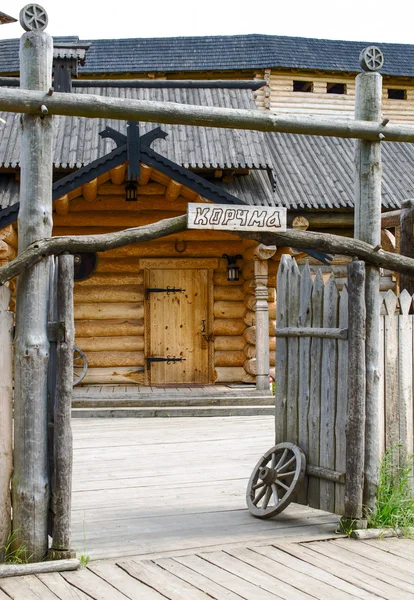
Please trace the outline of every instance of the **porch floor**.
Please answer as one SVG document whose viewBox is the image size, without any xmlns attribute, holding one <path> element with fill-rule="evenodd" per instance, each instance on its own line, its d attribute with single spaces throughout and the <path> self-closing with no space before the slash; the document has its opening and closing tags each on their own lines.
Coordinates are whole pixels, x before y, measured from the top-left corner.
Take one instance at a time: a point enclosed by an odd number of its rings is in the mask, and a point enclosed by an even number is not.
<svg viewBox="0 0 414 600">
<path fill-rule="evenodd" d="M 152 417 L 161 416 L 165 417 L 228 416 L 272 415 L 274 411 L 274 398 L 270 390 L 258 391 L 254 385 L 236 385 L 182 386 L 171 385 L 167 386 L 96 385 L 96 386 L 75 387 L 73 391 L 73 417 Z"/>
<path fill-rule="evenodd" d="M 79 552 L 85 552 L 93 558 L 156 554 L 248 543 L 311 537 L 332 536 L 338 521 L 334 515 L 292 504 L 278 518 L 264 521 L 253 518 L 246 508 L 245 496 L 247 483 L 254 466 L 264 452 L 274 444 L 274 419 L 267 417 L 237 417 L 202 419 L 73 419 L 74 449 L 73 514 L 73 547 Z"/>
</svg>

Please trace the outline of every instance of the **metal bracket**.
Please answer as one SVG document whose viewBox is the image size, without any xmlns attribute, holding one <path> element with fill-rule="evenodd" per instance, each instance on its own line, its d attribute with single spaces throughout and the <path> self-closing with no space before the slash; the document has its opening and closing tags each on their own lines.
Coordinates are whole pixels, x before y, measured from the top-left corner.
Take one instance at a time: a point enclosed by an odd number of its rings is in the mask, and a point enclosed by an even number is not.
<svg viewBox="0 0 414 600">
<path fill-rule="evenodd" d="M 165 293 L 168 295 L 171 293 L 181 293 L 186 291 L 186 290 L 182 288 L 177 288 L 168 286 L 165 288 L 147 288 L 146 291 L 146 297 L 148 300 L 150 292 L 151 293 Z"/>
<path fill-rule="evenodd" d="M 148 357 L 147 360 L 147 367 L 148 371 L 151 367 L 151 364 L 155 362 L 164 362 L 168 364 L 166 365 L 175 364 L 178 362 L 182 362 L 186 360 L 187 359 L 183 357 L 169 356 L 165 357 Z"/>
<path fill-rule="evenodd" d="M 59 342 L 65 340 L 65 322 L 48 322 L 48 338 L 49 342 Z"/>
</svg>

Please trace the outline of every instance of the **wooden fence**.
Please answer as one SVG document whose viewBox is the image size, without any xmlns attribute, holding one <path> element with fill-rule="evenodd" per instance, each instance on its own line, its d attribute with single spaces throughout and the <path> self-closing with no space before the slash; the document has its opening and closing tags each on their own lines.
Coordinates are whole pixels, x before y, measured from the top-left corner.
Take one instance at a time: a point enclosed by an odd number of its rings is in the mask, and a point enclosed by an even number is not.
<svg viewBox="0 0 414 600">
<path fill-rule="evenodd" d="M 348 291 L 345 285 L 340 292 L 333 273 L 325 284 L 319 271 L 313 278 L 308 265 L 300 272 L 295 260 L 284 254 L 280 265 L 277 281 L 276 408 L 276 442 L 289 441 L 298 444 L 305 452 L 308 466 L 305 484 L 298 501 L 311 506 L 343 515 L 345 495 L 347 406 L 348 402 Z M 413 337 L 414 333 L 412 308 L 413 298 L 404 290 L 398 298 L 390 289 L 381 301 L 381 376 L 382 380 L 380 404 L 382 424 L 378 450 L 382 456 L 385 449 L 401 444 L 400 454 L 405 456 L 413 452 Z"/>
</svg>

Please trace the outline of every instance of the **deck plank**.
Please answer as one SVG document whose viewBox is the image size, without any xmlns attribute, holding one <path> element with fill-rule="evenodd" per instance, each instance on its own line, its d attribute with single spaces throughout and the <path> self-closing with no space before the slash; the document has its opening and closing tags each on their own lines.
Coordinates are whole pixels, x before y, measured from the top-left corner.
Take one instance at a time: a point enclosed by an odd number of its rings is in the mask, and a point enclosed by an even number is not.
<svg viewBox="0 0 414 600">
<path fill-rule="evenodd" d="M 227 589 L 201 574 L 183 565 L 171 558 L 162 558 L 155 561 L 160 567 L 182 579 L 212 597 L 222 600 L 242 600 L 241 596 Z"/>
<path fill-rule="evenodd" d="M 0 589 L 4 591 L 10 598 L 18 600 L 56 600 L 60 597 L 57 596 L 49 589 L 34 575 L 28 575 L 24 577 L 12 577 L 0 579 Z"/>
<path fill-rule="evenodd" d="M 62 575 L 68 583 L 84 592 L 94 600 L 125 600 L 128 596 L 120 592 L 109 583 L 105 581 L 88 569 L 81 569 L 83 570 L 62 573 Z"/>
<path fill-rule="evenodd" d="M 90 600 L 91 596 L 87 595 L 83 592 L 69 584 L 59 573 L 46 573 L 37 575 L 37 578 L 50 590 L 61 600 Z"/>
<path fill-rule="evenodd" d="M 145 600 L 162 600 L 164 596 L 136 579 L 130 576 L 122 569 L 114 564 L 96 562 L 98 563 L 91 563 L 88 568 L 90 570 L 132 600 L 141 600 L 145 597 Z"/>
<path fill-rule="evenodd" d="M 185 581 L 171 574 L 164 571 L 163 569 L 149 561 L 142 563 L 132 560 L 125 560 L 117 563 L 119 567 L 125 571 L 130 575 L 148 586 L 154 588 L 163 595 L 171 600 L 206 600 L 206 594 Z"/>
<path fill-rule="evenodd" d="M 216 583 L 235 593 L 240 595 L 246 600 L 272 600 L 283 597 L 267 591 L 233 574 L 228 572 L 206 560 L 204 560 L 198 556 L 193 555 L 191 556 L 179 557 L 175 558 L 178 562 L 210 579 Z"/>
<path fill-rule="evenodd" d="M 346 547 L 340 546 L 335 542 L 327 542 L 322 544 L 307 543 L 302 545 L 304 549 L 312 550 L 313 552 L 330 558 L 338 567 L 347 566 L 362 573 L 363 580 L 369 584 L 371 578 L 374 578 L 376 582 L 382 586 L 384 590 L 388 590 L 388 585 L 392 586 L 397 590 L 409 592 L 414 598 L 414 583 L 413 579 L 409 574 L 405 574 L 404 580 L 404 573 L 381 563 L 381 565 L 371 559 L 360 556 L 356 557 L 355 554 Z M 346 546 L 350 546 L 349 542 Z"/>
</svg>

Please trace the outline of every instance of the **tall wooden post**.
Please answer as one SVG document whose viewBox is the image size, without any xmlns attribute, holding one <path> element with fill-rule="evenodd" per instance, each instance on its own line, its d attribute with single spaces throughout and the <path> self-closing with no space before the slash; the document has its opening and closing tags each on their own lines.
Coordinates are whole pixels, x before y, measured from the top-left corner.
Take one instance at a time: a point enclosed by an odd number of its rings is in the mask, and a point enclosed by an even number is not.
<svg viewBox="0 0 414 600">
<path fill-rule="evenodd" d="M 276 246 L 265 246 L 260 244 L 255 251 L 254 260 L 254 273 L 256 305 L 256 390 L 269 390 L 269 373 L 270 369 L 269 352 L 269 325 L 268 302 L 268 260 L 276 253 Z"/>
<path fill-rule="evenodd" d="M 401 206 L 400 227 L 400 254 L 414 259 L 414 199 L 410 199 L 403 202 Z M 406 289 L 412 296 L 414 293 L 414 277 L 402 273 L 400 276 L 400 289 L 402 290 Z"/>
<path fill-rule="evenodd" d="M 363 261 L 352 261 L 348 266 L 348 406 L 346 433 L 346 470 L 345 493 L 345 520 L 362 520 L 363 514 L 363 499 L 365 439 L 366 405 L 366 368 L 365 345 L 365 319 L 366 315 L 365 298 L 365 270 Z M 358 526 L 362 526 L 359 521 Z"/>
<path fill-rule="evenodd" d="M 19 275 L 17 294 L 16 316 L 15 365 L 15 429 L 14 468 L 12 488 L 14 547 L 26 549 L 26 557 L 31 561 L 43 560 L 47 552 L 48 540 L 47 531 L 50 489 L 48 473 L 47 441 L 48 437 L 47 418 L 47 373 L 49 346 L 47 329 L 49 272 L 47 259 L 42 261 Z M 44 116 L 24 115 L 21 119 L 21 170 L 19 227 L 19 252 L 23 251 L 30 243 L 52 235 L 52 117 Z M 23 34 L 20 44 L 20 79 L 22 88 L 45 91 L 51 88 L 53 45 L 52 37 L 40 29 Z M 35 5 L 28 5 L 22 10 L 20 22 L 27 31 L 31 20 L 29 12 Z M 37 25 L 42 22 L 40 17 L 33 21 Z"/>
<path fill-rule="evenodd" d="M 366 268 L 366 414 L 365 461 L 364 504 L 370 509 L 374 509 L 380 454 L 379 442 L 380 422 L 380 414 L 379 410 L 380 392 L 379 334 L 380 330 L 380 274 L 378 268 L 370 266 Z M 381 156 L 380 139 L 377 141 L 357 140 L 355 144 L 355 162 L 356 174 L 355 197 L 355 238 L 380 248 L 381 238 Z M 375 47 L 369 47 L 361 52 L 360 63 L 365 72 L 358 75 L 356 81 L 355 118 L 370 121 L 379 121 L 381 117 L 382 79 L 381 75 L 375 71 L 383 65 L 382 53 Z"/>
<path fill-rule="evenodd" d="M 10 484 L 12 473 L 12 425 L 13 403 L 12 346 L 13 315 L 8 310 L 11 294 L 7 286 L 0 286 L 0 564 L 4 559 L 4 548 L 11 530 Z"/>
<path fill-rule="evenodd" d="M 56 368 L 57 372 L 54 417 L 54 447 L 53 458 L 54 464 L 52 485 L 53 537 L 52 549 L 49 554 L 49 558 L 56 559 L 75 558 L 76 554 L 71 551 L 71 508 L 72 486 L 72 463 L 73 451 L 71 421 L 71 409 L 73 382 L 74 312 L 73 304 L 74 260 L 72 255 L 66 254 L 57 257 L 58 279 L 58 308 L 57 312 L 58 322 L 64 324 L 63 337 L 58 341 L 56 356 Z"/>
</svg>

